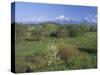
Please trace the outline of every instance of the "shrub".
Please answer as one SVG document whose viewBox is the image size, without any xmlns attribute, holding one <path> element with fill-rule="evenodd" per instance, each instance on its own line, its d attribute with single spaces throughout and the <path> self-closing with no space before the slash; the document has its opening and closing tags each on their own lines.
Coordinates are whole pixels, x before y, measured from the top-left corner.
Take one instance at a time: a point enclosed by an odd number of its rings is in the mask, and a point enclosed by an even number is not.
<svg viewBox="0 0 100 75">
<path fill-rule="evenodd" d="M 58 60 L 57 60 L 52 63 L 45 68 L 45 70 L 50 71 L 58 71 L 65 70 L 66 66 L 65 65 L 65 61 L 60 59 Z"/>
<path fill-rule="evenodd" d="M 82 69 L 95 68 L 97 67 L 97 60 L 96 56 L 87 54 L 85 53 L 81 53 L 80 56 L 74 57 L 70 59 L 66 62 L 66 68 L 71 69 Z"/>
<path fill-rule="evenodd" d="M 50 37 L 54 37 L 57 38 L 57 33 L 55 32 L 51 32 L 50 35 Z"/>
<path fill-rule="evenodd" d="M 26 36 L 26 33 L 28 29 L 27 26 L 25 26 L 20 24 L 16 24 L 15 31 L 16 36 L 17 38 L 20 37 L 20 38 Z"/>
<path fill-rule="evenodd" d="M 65 37 L 69 35 L 69 33 L 67 29 L 63 27 L 59 27 L 59 28 L 56 33 L 57 33 L 57 37 Z"/>
<path fill-rule="evenodd" d="M 82 23 L 80 26 L 81 33 L 85 33 L 89 31 L 89 27 L 86 23 Z"/>
<path fill-rule="evenodd" d="M 79 46 L 80 50 L 80 51 L 84 51 L 89 53 L 93 53 L 93 54 L 97 53 L 97 33 L 94 32 L 90 33 L 92 32 L 85 34 L 85 36 L 83 36 L 83 39 L 79 40 L 83 43 L 80 43 L 80 48 Z"/>
<path fill-rule="evenodd" d="M 67 60 L 73 57 L 75 57 L 79 55 L 79 53 L 78 49 L 74 46 L 66 44 L 63 42 L 61 43 L 59 43 L 58 46 L 58 51 L 59 49 L 58 56 L 59 54 L 61 58 L 65 60 Z"/>
<path fill-rule="evenodd" d="M 50 33 L 55 33 L 58 27 L 54 24 L 47 24 L 42 26 L 43 28 L 42 29 L 44 33 L 45 36 L 50 36 L 52 34 Z"/>
<path fill-rule="evenodd" d="M 48 62 L 47 55 L 43 53 L 36 53 L 32 55 L 28 55 L 25 57 L 25 61 L 26 65 L 25 63 L 26 67 L 26 71 L 30 71 L 28 72 L 33 71 L 37 71 L 42 69 L 40 68 L 45 68 L 48 64 Z"/>
<path fill-rule="evenodd" d="M 97 25 L 94 25 L 90 26 L 90 32 L 96 32 L 97 30 Z"/>
<path fill-rule="evenodd" d="M 38 40 L 40 40 L 42 36 L 42 32 L 39 30 L 34 30 L 32 33 L 32 38 Z"/>
<path fill-rule="evenodd" d="M 49 65 L 57 60 L 57 53 L 58 53 L 56 45 L 53 43 L 52 43 L 48 45 L 47 53 L 49 62 L 48 61 L 48 65 Z"/>
<path fill-rule="evenodd" d="M 81 30 L 79 26 L 77 25 L 71 25 L 69 28 L 69 36 L 74 37 L 75 37 L 81 34 Z"/>
<path fill-rule="evenodd" d="M 31 40 L 35 41 L 44 40 L 44 35 L 42 29 L 35 29 L 33 30 L 32 30 L 29 32 L 30 34 L 27 39 L 27 40 Z"/>
</svg>

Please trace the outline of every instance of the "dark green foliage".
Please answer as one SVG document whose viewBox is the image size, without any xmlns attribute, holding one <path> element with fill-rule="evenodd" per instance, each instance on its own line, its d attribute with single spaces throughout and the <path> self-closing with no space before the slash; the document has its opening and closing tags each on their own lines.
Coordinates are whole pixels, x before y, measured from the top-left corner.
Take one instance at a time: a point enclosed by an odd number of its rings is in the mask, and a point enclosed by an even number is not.
<svg viewBox="0 0 100 75">
<path fill-rule="evenodd" d="M 81 34 L 82 33 L 90 32 L 89 31 L 89 26 L 86 24 L 84 23 L 80 25 Z"/>
<path fill-rule="evenodd" d="M 46 36 L 50 36 L 52 34 L 56 33 L 56 32 L 58 28 L 55 24 L 49 24 L 41 26 L 44 28 L 41 30 L 44 30 L 44 35 Z"/>
<path fill-rule="evenodd" d="M 33 71 L 31 67 L 27 67 L 26 70 L 26 72 L 32 72 Z"/>
<path fill-rule="evenodd" d="M 69 36 L 69 33 L 67 29 L 63 26 L 59 27 L 59 28 L 56 33 L 58 38 L 63 37 Z"/>
<path fill-rule="evenodd" d="M 69 35 L 72 37 L 79 36 L 81 34 L 81 30 L 79 26 L 77 25 L 73 25 L 69 27 Z"/>
<path fill-rule="evenodd" d="M 97 25 L 94 25 L 90 26 L 90 32 L 96 32 L 97 30 Z"/>
<path fill-rule="evenodd" d="M 89 32 L 91 33 L 87 33 L 82 37 L 84 38 L 81 44 L 80 43 L 80 47 L 79 47 L 81 51 L 84 51 L 90 53 L 97 53 L 97 38 L 96 34 L 98 33 L 95 32 Z"/>
<path fill-rule="evenodd" d="M 57 38 L 58 36 L 57 37 L 57 32 L 54 32 L 50 33 L 51 34 L 48 36 L 53 37 Z"/>
</svg>

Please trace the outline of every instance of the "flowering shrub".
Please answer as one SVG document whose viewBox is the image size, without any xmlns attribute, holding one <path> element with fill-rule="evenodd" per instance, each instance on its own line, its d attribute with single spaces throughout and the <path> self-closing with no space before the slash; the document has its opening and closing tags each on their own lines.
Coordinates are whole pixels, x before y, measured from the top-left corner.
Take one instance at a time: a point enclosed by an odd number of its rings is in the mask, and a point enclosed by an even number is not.
<svg viewBox="0 0 100 75">
<path fill-rule="evenodd" d="M 48 52 L 48 61 L 49 59 L 48 65 L 49 65 L 57 60 L 57 56 L 58 52 L 56 44 L 52 43 L 48 45 L 48 50 L 47 48 Z"/>
</svg>

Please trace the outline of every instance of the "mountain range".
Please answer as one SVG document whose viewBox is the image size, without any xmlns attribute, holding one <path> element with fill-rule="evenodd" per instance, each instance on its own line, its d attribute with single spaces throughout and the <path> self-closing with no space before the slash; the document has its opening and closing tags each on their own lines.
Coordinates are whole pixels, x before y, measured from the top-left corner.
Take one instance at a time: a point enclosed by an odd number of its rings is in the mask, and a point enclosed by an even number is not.
<svg viewBox="0 0 100 75">
<path fill-rule="evenodd" d="M 80 20 L 71 19 L 67 18 L 62 15 L 54 19 L 46 19 L 45 17 L 41 17 L 37 19 L 33 19 L 33 18 L 26 20 L 25 20 L 21 23 L 26 24 L 33 24 L 44 23 L 48 23 L 46 22 L 51 23 L 64 24 L 79 24 L 84 22 L 89 24 L 92 25 L 96 24 L 96 20 L 95 22 L 93 21 L 88 21 L 88 19 Z"/>
</svg>

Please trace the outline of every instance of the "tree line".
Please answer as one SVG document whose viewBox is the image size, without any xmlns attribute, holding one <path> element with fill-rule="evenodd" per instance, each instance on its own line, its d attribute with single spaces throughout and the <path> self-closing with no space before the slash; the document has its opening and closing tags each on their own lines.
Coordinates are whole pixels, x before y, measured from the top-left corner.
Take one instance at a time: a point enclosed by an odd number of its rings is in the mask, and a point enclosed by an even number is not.
<svg viewBox="0 0 100 75">
<path fill-rule="evenodd" d="M 65 37 L 75 37 L 85 34 L 83 33 L 92 32 L 96 32 L 97 30 L 97 25 L 90 25 L 83 23 L 79 25 L 71 24 L 73 25 L 61 25 L 53 24 L 47 23 L 49 24 L 45 24 L 41 25 L 42 24 L 36 25 L 26 25 L 16 24 L 16 36 L 22 36 L 28 34 L 30 34 L 27 36 L 30 36 L 33 40 L 37 39 L 38 40 L 48 37 L 62 38 Z"/>
</svg>

